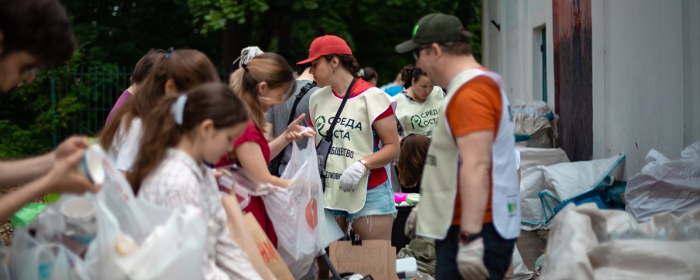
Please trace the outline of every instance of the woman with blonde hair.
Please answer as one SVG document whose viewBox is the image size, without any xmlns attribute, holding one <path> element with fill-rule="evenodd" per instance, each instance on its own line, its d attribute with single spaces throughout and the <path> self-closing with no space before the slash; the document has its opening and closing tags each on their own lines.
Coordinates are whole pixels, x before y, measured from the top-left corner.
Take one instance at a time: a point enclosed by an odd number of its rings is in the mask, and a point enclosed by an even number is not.
<svg viewBox="0 0 700 280">
<path fill-rule="evenodd" d="M 240 63 L 240 68 L 231 74 L 229 87 L 245 104 L 250 114 L 250 119 L 243 134 L 233 142 L 233 152 L 222 158 L 216 167 L 237 163 L 248 173 L 263 183 L 286 188 L 290 181 L 271 175 L 267 167 L 271 158 L 276 157 L 292 141 L 315 136 L 313 130 L 308 130 L 298 123 L 307 116 L 302 115 L 289 125 L 286 132 L 269 143 L 264 136 L 265 120 L 264 113 L 274 106 L 284 103 L 295 90 L 296 84 L 292 68 L 282 56 L 272 53 L 263 53 L 258 47 L 248 47 L 243 50 Z M 277 236 L 272 222 L 268 216 L 262 197 L 252 197 L 250 202 L 244 211 L 253 214 L 263 230 L 276 248 L 277 245 Z"/>
</svg>

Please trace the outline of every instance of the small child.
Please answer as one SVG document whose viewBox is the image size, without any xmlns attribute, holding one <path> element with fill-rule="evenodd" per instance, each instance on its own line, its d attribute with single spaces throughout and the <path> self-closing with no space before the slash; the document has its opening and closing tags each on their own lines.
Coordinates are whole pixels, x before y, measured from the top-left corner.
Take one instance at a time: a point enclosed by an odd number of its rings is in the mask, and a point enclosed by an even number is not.
<svg viewBox="0 0 700 280">
<path fill-rule="evenodd" d="M 261 279 L 252 266 L 248 257 L 236 243 L 230 239 L 224 210 L 221 204 L 221 198 L 216 181 L 211 171 L 203 162 L 216 162 L 230 151 L 232 141 L 242 134 L 246 127 L 248 119 L 248 113 L 240 99 L 222 83 L 208 83 L 194 88 L 185 94 L 168 96 L 148 114 L 146 121 L 155 125 L 147 126 L 140 143 L 140 152 L 132 170 L 127 177 L 136 194 L 141 198 L 163 207 L 174 208 L 183 205 L 190 205 L 200 208 L 208 222 L 207 247 L 203 274 L 205 279 Z"/>
<path fill-rule="evenodd" d="M 400 144 L 400 152 L 397 164 L 397 175 L 400 183 L 401 183 L 403 192 L 414 193 L 420 193 L 420 181 L 422 176 L 426 158 L 431 139 L 421 134 L 410 134 L 403 138 Z"/>
</svg>

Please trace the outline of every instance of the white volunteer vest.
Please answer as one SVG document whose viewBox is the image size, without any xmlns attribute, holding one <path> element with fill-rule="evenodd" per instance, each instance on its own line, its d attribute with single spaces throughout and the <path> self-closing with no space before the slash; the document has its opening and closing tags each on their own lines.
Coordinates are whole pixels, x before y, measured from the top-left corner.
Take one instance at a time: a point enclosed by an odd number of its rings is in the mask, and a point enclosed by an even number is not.
<svg viewBox="0 0 700 280">
<path fill-rule="evenodd" d="M 402 94 L 400 94 L 395 97 L 397 104 L 396 112 L 395 113 L 398 120 L 404 130 L 404 136 L 415 133 L 424 135 L 428 137 L 432 137 L 432 131 L 437 124 L 438 112 L 444 98 L 442 90 L 440 87 L 435 86 L 430 94 L 423 104 L 420 104 L 411 100 Z"/>
<path fill-rule="evenodd" d="M 469 69 L 459 74 L 451 83 L 440 111 L 437 127 L 433 131 L 433 135 L 427 158 L 422 180 L 421 201 L 417 221 L 417 234 L 421 236 L 438 239 L 444 239 L 452 221 L 458 184 L 460 159 L 458 147 L 450 129 L 445 113 L 448 104 L 459 88 L 473 78 L 480 75 L 485 75 L 493 79 L 502 88 L 500 75 L 476 69 Z M 502 112 L 499 126 L 492 149 L 492 206 L 493 224 L 500 235 L 505 239 L 512 239 L 518 237 L 520 232 L 520 215 L 519 192 L 515 154 L 514 149 L 514 128 L 508 100 L 505 94 L 501 89 L 502 107 Z"/>
<path fill-rule="evenodd" d="M 325 208 L 356 213 L 364 207 L 367 191 L 367 186 L 369 171 L 360 181 L 354 192 L 344 192 L 339 189 L 339 179 L 343 172 L 354 163 L 373 153 L 374 141 L 372 125 L 376 118 L 386 111 L 392 103 L 387 95 L 376 87 L 369 88 L 364 93 L 348 99 L 338 120 L 333 119 L 343 99 L 334 95 L 329 85 L 314 92 L 310 98 L 310 112 L 317 134 L 315 139 L 317 145 L 328 132 L 333 134 L 333 144 L 326 163 L 326 174 L 324 198 Z M 333 132 L 328 131 L 331 123 L 338 121 Z"/>
</svg>

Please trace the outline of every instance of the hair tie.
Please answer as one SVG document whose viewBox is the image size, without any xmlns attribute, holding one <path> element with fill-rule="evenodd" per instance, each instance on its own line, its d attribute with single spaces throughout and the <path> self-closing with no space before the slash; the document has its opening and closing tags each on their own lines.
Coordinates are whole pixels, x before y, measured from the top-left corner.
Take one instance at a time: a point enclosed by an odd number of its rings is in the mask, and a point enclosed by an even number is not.
<svg viewBox="0 0 700 280">
<path fill-rule="evenodd" d="M 184 110 L 187 99 L 187 95 L 185 94 L 181 94 L 171 108 L 171 113 L 173 116 L 177 125 L 182 125 L 183 121 L 184 114 Z"/>
<path fill-rule="evenodd" d="M 241 63 L 241 67 L 245 70 L 243 71 L 248 71 L 247 66 L 247 64 L 245 63 Z"/>
<path fill-rule="evenodd" d="M 261 49 L 256 46 L 251 46 L 244 48 L 241 52 L 241 56 L 234 60 L 233 65 L 234 63 L 235 66 L 236 62 L 240 61 L 239 64 L 242 68 L 246 68 L 247 67 L 243 65 L 246 64 L 255 57 L 259 55 L 264 53 Z"/>
</svg>

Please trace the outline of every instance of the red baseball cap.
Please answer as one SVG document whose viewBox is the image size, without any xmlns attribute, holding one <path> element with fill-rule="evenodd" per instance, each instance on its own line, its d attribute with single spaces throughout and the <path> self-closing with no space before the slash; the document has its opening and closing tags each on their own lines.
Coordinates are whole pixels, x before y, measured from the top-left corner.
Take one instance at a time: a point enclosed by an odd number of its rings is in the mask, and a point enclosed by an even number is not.
<svg viewBox="0 0 700 280">
<path fill-rule="evenodd" d="M 342 55 L 352 55 L 352 51 L 347 44 L 342 38 L 332 35 L 325 35 L 315 39 L 311 44 L 308 59 L 298 62 L 297 65 L 301 65 L 310 63 L 324 55 L 331 55 L 335 54 Z"/>
</svg>

